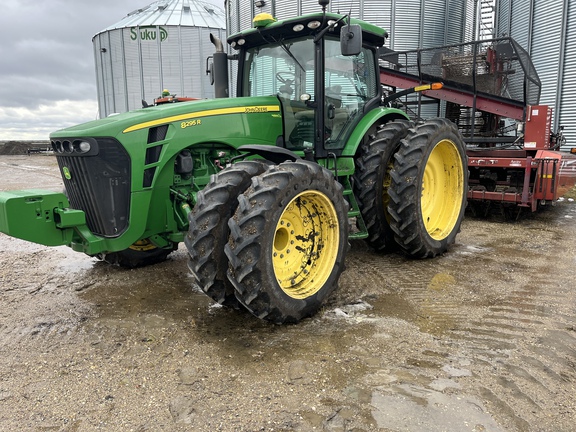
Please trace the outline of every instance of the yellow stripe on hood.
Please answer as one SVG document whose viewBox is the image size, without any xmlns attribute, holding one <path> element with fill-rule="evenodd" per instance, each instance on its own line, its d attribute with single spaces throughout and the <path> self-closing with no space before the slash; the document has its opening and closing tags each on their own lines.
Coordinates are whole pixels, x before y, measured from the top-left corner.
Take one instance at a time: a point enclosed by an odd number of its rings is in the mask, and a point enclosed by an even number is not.
<svg viewBox="0 0 576 432">
<path fill-rule="evenodd" d="M 215 109 L 177 115 L 141 123 L 126 128 L 122 133 L 127 133 L 146 128 L 152 127 L 177 121 L 181 121 L 212 116 L 232 114 L 247 114 L 258 113 L 277 112 L 280 110 L 279 106 L 273 105 L 265 105 L 261 106 L 246 106 Z"/>
</svg>

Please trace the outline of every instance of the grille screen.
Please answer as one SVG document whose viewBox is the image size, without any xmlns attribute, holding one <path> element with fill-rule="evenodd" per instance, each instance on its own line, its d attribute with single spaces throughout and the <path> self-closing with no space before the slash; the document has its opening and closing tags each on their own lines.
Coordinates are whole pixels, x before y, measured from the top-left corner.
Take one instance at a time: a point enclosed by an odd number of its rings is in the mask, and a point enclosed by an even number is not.
<svg viewBox="0 0 576 432">
<path fill-rule="evenodd" d="M 153 127 L 149 129 L 148 142 L 149 144 L 155 142 L 165 140 L 168 129 L 168 125 L 161 125 L 163 126 Z"/>
<path fill-rule="evenodd" d="M 64 185 L 72 208 L 85 211 L 88 228 L 95 234 L 107 237 L 117 237 L 128 228 L 128 218 L 130 206 L 131 177 L 129 156 L 119 142 L 113 139 L 98 139 L 98 153 L 94 155 L 80 155 L 57 154 L 57 159 L 61 172 L 69 172 L 68 176 L 63 176 Z"/>
</svg>

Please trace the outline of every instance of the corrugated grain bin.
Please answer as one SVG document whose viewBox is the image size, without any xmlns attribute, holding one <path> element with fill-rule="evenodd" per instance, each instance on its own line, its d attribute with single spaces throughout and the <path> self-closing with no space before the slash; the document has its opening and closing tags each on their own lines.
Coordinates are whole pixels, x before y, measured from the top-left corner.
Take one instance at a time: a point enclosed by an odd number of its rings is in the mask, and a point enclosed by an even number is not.
<svg viewBox="0 0 576 432">
<path fill-rule="evenodd" d="M 525 48 L 530 55 L 542 83 L 541 104 L 547 104 L 553 108 L 553 123 L 552 128 L 555 132 L 560 125 L 565 127 L 564 134 L 568 145 L 562 149 L 576 148 L 576 86 L 576 24 L 576 2 L 567 0 L 525 0 L 521 1 L 499 0 L 496 4 L 496 28 L 497 36 L 509 35 Z"/>
<path fill-rule="evenodd" d="M 210 98 L 214 96 L 214 91 L 206 74 L 206 58 L 214 52 L 214 48 L 209 39 L 210 32 L 225 40 L 225 15 L 224 10 L 210 3 L 200 0 L 160 0 L 131 12 L 125 18 L 95 35 L 93 41 L 98 91 L 99 112 L 101 117 L 142 107 L 142 100 L 152 103 L 154 99 L 160 96 L 163 89 L 168 89 L 172 94 L 198 98 Z"/>
</svg>

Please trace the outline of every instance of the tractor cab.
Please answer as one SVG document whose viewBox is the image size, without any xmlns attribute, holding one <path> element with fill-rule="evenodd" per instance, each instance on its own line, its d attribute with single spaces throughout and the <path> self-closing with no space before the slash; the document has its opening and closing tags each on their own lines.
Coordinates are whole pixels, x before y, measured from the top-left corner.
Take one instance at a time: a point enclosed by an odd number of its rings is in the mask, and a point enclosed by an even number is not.
<svg viewBox="0 0 576 432">
<path fill-rule="evenodd" d="M 237 97 L 253 97 L 275 95 L 280 102 L 283 121 L 283 135 L 277 144 L 289 150 L 313 153 L 316 159 L 334 155 L 340 156 L 350 136 L 366 112 L 380 104 L 381 96 L 376 50 L 383 44 L 386 32 L 378 27 L 345 16 L 323 12 L 277 22 L 269 13 L 255 16 L 253 28 L 228 37 L 229 44 L 238 51 L 238 68 Z"/>
</svg>

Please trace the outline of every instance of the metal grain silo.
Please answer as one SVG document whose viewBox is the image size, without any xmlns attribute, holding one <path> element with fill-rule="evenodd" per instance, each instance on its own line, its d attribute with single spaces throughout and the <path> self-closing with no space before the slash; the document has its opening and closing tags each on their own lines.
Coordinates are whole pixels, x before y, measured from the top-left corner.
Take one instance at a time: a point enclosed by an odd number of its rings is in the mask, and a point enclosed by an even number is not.
<svg viewBox="0 0 576 432">
<path fill-rule="evenodd" d="M 576 90 L 576 12 L 576 2 L 569 0 L 500 0 L 497 2 L 496 31 L 498 36 L 507 35 L 511 36 L 529 52 L 542 84 L 540 103 L 553 107 L 553 130 L 556 131 L 560 125 L 565 127 L 564 134 L 567 140 L 567 147 L 576 147 Z"/>
<path fill-rule="evenodd" d="M 99 110 L 101 117 L 142 107 L 142 100 L 150 102 L 161 95 L 163 89 L 168 89 L 172 94 L 198 98 L 214 97 L 213 89 L 205 72 L 206 66 L 206 58 L 215 50 L 209 39 L 210 32 L 224 40 L 225 36 L 225 14 L 223 9 L 201 0 L 160 0 L 129 13 L 125 18 L 95 35 L 93 39 L 97 79 Z"/>
</svg>

